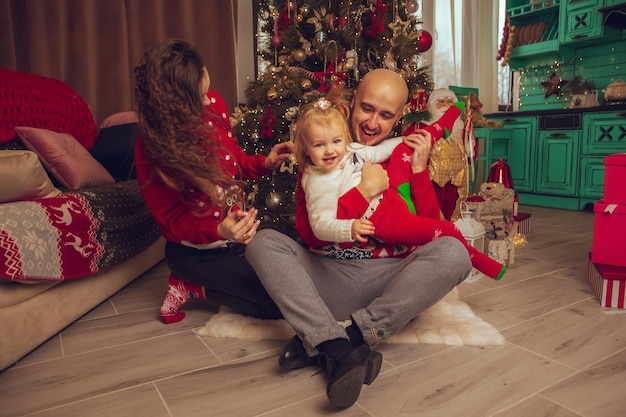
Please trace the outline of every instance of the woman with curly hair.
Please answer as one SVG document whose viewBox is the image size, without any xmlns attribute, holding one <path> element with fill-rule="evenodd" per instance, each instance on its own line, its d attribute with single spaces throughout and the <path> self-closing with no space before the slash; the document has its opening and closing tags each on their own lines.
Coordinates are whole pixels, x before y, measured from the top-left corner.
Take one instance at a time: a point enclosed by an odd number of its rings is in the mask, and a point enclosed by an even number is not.
<svg viewBox="0 0 626 417">
<path fill-rule="evenodd" d="M 281 165 L 291 152 L 291 143 L 278 144 L 266 155 L 246 155 L 232 136 L 226 104 L 218 93 L 209 89 L 210 78 L 199 51 L 187 41 L 173 39 L 158 43 L 146 51 L 134 72 L 135 81 L 134 96 L 138 120 L 138 135 L 135 147 L 135 162 L 138 182 L 144 199 L 160 226 L 166 242 L 165 257 L 171 272 L 166 295 L 160 310 L 162 320 L 166 323 L 181 321 L 185 314 L 178 309 L 190 299 L 208 298 L 226 306 L 238 313 L 266 319 L 283 317 L 259 281 L 256 274 L 244 258 L 245 248 L 258 229 L 257 209 L 246 210 L 242 181 L 266 175 Z"/>
</svg>

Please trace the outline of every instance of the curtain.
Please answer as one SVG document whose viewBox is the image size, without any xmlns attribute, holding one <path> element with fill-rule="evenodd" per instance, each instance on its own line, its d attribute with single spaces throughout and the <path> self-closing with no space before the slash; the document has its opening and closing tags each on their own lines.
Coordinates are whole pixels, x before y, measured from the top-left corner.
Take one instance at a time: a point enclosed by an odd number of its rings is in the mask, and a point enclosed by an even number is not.
<svg viewBox="0 0 626 417">
<path fill-rule="evenodd" d="M 499 42 L 498 29 L 498 20 L 499 0 L 429 0 L 424 0 L 422 17 L 427 28 L 426 22 L 434 22 L 433 35 L 434 39 L 431 68 L 435 88 L 444 88 L 450 85 L 478 88 L 480 99 L 483 104 L 483 112 L 488 113 L 498 111 L 498 63 L 495 59 Z"/>
<path fill-rule="evenodd" d="M 237 104 L 236 32 L 237 0 L 222 1 L 192 0 L 0 0 L 0 67 L 33 73 L 62 80 L 71 86 L 90 104 L 96 123 L 113 113 L 132 109 L 132 97 L 133 69 L 147 48 L 159 41 L 168 38 L 180 38 L 191 42 L 200 50 L 211 77 L 211 88 L 223 95 L 230 109 Z"/>
<path fill-rule="evenodd" d="M 464 19 L 462 42 L 463 60 L 462 64 L 461 81 L 463 86 L 478 87 L 480 99 L 483 105 L 483 113 L 489 113 L 498 111 L 498 70 L 500 63 L 495 58 L 497 53 L 499 40 L 498 31 L 498 22 L 499 0 L 470 0 L 465 2 L 463 11 Z"/>
</svg>

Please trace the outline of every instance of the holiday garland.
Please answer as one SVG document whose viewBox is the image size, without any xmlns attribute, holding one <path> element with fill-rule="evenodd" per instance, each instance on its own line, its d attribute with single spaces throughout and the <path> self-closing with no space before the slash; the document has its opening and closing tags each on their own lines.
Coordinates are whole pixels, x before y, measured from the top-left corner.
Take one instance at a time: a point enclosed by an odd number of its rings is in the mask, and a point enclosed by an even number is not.
<svg viewBox="0 0 626 417">
<path fill-rule="evenodd" d="M 515 26 L 510 24 L 510 16 L 507 14 L 503 28 L 503 34 L 499 50 L 496 57 L 496 61 L 501 61 L 501 66 L 505 66 L 509 63 L 512 50 L 514 43 L 514 35 L 516 28 Z"/>
</svg>

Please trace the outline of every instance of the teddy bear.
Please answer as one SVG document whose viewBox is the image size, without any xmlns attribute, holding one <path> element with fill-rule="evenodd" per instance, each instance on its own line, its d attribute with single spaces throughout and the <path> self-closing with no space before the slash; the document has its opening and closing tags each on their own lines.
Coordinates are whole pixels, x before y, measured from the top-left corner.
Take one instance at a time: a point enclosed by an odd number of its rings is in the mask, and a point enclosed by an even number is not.
<svg viewBox="0 0 626 417">
<path fill-rule="evenodd" d="M 480 190 L 477 195 L 469 196 L 466 202 L 468 209 L 473 212 L 473 218 L 483 224 L 487 230 L 498 228 L 506 229 L 511 220 L 515 195 L 515 191 L 498 182 L 486 182 L 480 185 Z"/>
<path fill-rule="evenodd" d="M 481 111 L 482 105 L 477 94 L 473 92 L 470 92 L 467 97 L 467 104 L 468 102 L 467 111 L 471 111 L 472 117 L 472 123 L 475 128 L 481 128 L 485 127 L 490 128 L 501 128 L 504 124 L 501 122 L 497 122 L 492 119 L 485 119 Z"/>
</svg>

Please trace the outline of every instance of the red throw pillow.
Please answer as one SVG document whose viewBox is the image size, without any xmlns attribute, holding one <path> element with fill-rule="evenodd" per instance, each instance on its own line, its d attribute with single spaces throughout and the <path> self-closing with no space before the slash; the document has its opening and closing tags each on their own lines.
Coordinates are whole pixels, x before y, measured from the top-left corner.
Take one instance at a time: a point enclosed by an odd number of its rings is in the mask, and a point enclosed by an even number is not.
<svg viewBox="0 0 626 417">
<path fill-rule="evenodd" d="M 26 147 L 37 154 L 44 167 L 50 171 L 58 181 L 66 187 L 74 190 L 84 187 L 115 183 L 114 179 L 99 162 L 94 159 L 84 147 L 68 134 L 53 132 L 49 130 L 21 126 L 14 128 L 18 136 L 24 143 Z"/>
</svg>

